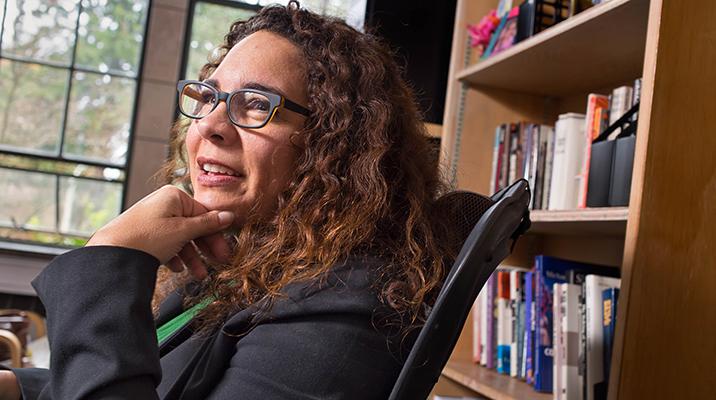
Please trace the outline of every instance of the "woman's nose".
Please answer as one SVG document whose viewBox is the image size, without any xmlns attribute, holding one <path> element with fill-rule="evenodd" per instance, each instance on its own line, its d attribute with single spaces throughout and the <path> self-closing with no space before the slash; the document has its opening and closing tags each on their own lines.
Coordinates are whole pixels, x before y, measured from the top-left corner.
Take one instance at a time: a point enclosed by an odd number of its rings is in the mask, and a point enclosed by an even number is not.
<svg viewBox="0 0 716 400">
<path fill-rule="evenodd" d="M 237 139 L 238 133 L 235 125 L 233 125 L 228 116 L 227 111 L 227 104 L 222 100 L 213 111 L 201 119 L 196 121 L 198 133 L 205 139 L 210 141 L 217 142 L 224 144 L 231 144 Z"/>
</svg>

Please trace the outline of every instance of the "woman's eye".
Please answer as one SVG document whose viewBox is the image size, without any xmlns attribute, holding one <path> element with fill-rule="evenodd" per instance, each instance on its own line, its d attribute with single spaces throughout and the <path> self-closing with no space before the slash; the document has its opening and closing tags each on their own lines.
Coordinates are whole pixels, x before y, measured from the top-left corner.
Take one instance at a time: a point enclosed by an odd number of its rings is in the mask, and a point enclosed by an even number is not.
<svg viewBox="0 0 716 400">
<path fill-rule="evenodd" d="M 248 99 L 246 106 L 247 106 L 247 109 L 255 111 L 259 111 L 268 112 L 270 108 L 270 104 L 267 100 L 255 98 L 251 99 Z"/>
<path fill-rule="evenodd" d="M 206 91 L 201 93 L 201 101 L 205 103 L 212 103 L 215 101 L 215 97 L 213 93 L 208 91 Z"/>
</svg>

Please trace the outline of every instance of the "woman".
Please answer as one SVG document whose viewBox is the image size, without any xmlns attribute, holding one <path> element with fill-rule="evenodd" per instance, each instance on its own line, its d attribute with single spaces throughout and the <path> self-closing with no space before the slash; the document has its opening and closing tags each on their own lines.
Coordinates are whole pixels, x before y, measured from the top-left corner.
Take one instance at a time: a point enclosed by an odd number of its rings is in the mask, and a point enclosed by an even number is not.
<svg viewBox="0 0 716 400">
<path fill-rule="evenodd" d="M 192 122 L 178 125 L 176 158 L 166 169 L 180 172 L 174 182 L 186 186 L 191 196 L 169 185 L 151 194 L 97 232 L 85 247 L 58 257 L 33 283 L 47 308 L 49 336 L 53 354 L 50 371 L 17 369 L 2 376 L 28 399 L 112 398 L 257 399 L 339 398 L 382 399 L 388 396 L 426 309 L 440 285 L 451 246 L 434 201 L 441 188 L 411 91 L 404 83 L 389 51 L 375 37 L 357 32 L 340 21 L 311 13 L 292 3 L 285 7 L 266 7 L 248 21 L 234 23 L 225 39 L 220 56 L 203 67 L 199 82 L 179 82 L 180 109 Z M 185 264 L 197 280 L 189 289 L 173 291 L 159 307 L 160 346 L 149 306 L 159 263 L 180 272 Z M 227 230 L 234 234 L 231 247 L 224 239 Z"/>
</svg>

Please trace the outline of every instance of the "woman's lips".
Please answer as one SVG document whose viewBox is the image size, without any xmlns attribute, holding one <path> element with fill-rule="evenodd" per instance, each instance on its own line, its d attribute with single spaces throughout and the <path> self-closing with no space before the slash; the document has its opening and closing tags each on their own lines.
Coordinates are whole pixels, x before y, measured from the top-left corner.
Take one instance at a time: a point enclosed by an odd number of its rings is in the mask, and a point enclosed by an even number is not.
<svg viewBox="0 0 716 400">
<path fill-rule="evenodd" d="M 204 171 L 205 170 L 198 170 L 199 173 L 197 177 L 197 183 L 203 186 L 208 187 L 217 187 L 234 185 L 239 183 L 245 178 L 242 176 L 237 176 Z"/>
</svg>

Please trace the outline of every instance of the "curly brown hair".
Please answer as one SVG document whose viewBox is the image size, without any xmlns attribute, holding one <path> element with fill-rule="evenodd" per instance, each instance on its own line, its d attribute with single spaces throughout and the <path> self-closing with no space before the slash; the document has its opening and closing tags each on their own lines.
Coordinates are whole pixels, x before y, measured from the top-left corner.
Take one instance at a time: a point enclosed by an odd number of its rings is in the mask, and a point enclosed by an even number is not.
<svg viewBox="0 0 716 400">
<path fill-rule="evenodd" d="M 359 32 L 338 19 L 319 15 L 300 8 L 293 2 L 286 6 L 267 6 L 248 20 L 233 23 L 216 56 L 202 67 L 199 78 L 204 80 L 216 69 L 230 49 L 239 41 L 257 31 L 266 30 L 288 39 L 301 49 L 307 65 L 308 108 L 314 110 L 297 136 L 302 148 L 291 183 L 279 196 L 277 213 L 268 220 L 253 219 L 246 223 L 236 235 L 235 257 L 232 265 L 217 266 L 198 297 L 210 295 L 217 299 L 199 314 L 203 327 L 218 325 L 238 309 L 265 299 L 269 304 L 280 296 L 281 289 L 291 282 L 325 278 L 333 266 L 351 255 L 368 254 L 382 258 L 386 262 L 376 273 L 376 291 L 402 332 L 420 325 L 424 318 L 424 306 L 430 304 L 443 279 L 446 260 L 453 256 L 453 244 L 435 201 L 445 188 L 431 159 L 428 137 L 412 91 L 405 82 L 389 48 L 376 36 Z M 187 124 L 179 121 L 174 127 L 173 158 L 165 167 L 172 181 L 182 183 L 191 191 L 182 145 Z"/>
</svg>

